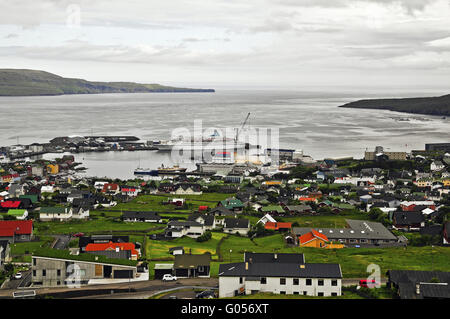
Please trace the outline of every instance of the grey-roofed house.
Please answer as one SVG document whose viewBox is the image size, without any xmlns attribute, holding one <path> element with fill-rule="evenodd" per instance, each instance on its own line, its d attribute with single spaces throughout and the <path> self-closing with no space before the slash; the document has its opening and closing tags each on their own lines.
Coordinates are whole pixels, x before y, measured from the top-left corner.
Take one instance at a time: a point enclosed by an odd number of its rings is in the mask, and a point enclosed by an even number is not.
<svg viewBox="0 0 450 319">
<path fill-rule="evenodd" d="M 190 215 L 187 219 L 188 221 L 192 221 L 197 222 L 203 225 L 206 231 L 207 230 L 211 230 L 215 228 L 216 227 L 216 223 L 215 216 L 211 214 L 205 214 L 195 213 Z"/>
<path fill-rule="evenodd" d="M 165 237 L 173 238 L 177 238 L 187 236 L 192 238 L 196 238 L 204 234 L 205 229 L 203 225 L 197 222 L 193 221 L 170 221 L 167 225 L 165 232 Z"/>
<path fill-rule="evenodd" d="M 250 229 L 250 223 L 248 219 L 240 218 L 225 218 L 223 231 L 227 233 L 234 234 L 247 235 Z"/>
<path fill-rule="evenodd" d="M 398 238 L 383 225 L 381 223 L 361 220 L 355 220 L 345 219 L 349 227 L 345 228 L 314 228 L 317 231 L 327 236 L 330 241 L 339 241 L 340 243 L 352 245 L 353 244 L 390 244 L 398 242 Z M 293 227 L 293 233 L 296 239 L 301 236 L 312 231 L 313 228 L 302 227 Z"/>
<path fill-rule="evenodd" d="M 402 299 L 450 299 L 450 272 L 432 271 L 397 270 L 390 270 L 387 272 L 388 278 L 387 287 L 396 289 L 398 296 Z"/>
<path fill-rule="evenodd" d="M 127 211 L 123 212 L 122 217 L 124 222 L 142 222 L 161 223 L 163 219 L 159 216 L 157 212 L 153 212 L 149 211 L 147 212 L 131 211 Z"/>
<path fill-rule="evenodd" d="M 339 264 L 311 263 L 305 263 L 303 254 L 263 254 L 261 255 L 253 253 L 245 253 L 244 262 L 239 263 L 221 264 L 219 267 L 219 297 L 231 297 L 242 294 L 266 293 L 283 294 L 292 294 L 314 296 L 341 296 L 341 286 L 342 272 Z"/>
<path fill-rule="evenodd" d="M 403 211 L 401 212 L 394 212 L 392 218 L 392 224 L 395 229 L 402 229 L 410 231 L 413 230 L 418 230 L 425 226 L 425 219 L 421 211 Z"/>
</svg>

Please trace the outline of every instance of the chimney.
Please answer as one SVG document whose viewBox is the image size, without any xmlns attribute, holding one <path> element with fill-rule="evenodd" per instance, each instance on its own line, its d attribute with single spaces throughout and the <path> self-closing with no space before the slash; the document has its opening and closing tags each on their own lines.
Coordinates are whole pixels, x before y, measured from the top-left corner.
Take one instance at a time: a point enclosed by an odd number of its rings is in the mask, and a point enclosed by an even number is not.
<svg viewBox="0 0 450 319">
<path fill-rule="evenodd" d="M 420 283 L 417 283 L 416 286 L 416 294 L 419 295 L 420 295 Z"/>
</svg>

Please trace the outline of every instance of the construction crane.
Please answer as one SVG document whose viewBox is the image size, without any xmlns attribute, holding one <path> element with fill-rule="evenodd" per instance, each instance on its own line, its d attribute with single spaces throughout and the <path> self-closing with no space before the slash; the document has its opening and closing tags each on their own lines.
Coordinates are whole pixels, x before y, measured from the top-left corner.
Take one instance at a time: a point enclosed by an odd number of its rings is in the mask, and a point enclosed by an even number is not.
<svg viewBox="0 0 450 319">
<path fill-rule="evenodd" d="M 244 127 L 247 122 L 249 117 L 251 113 L 249 112 L 247 115 L 247 116 L 241 126 L 237 131 L 236 134 L 235 141 L 238 142 L 239 134 L 240 132 Z"/>
</svg>

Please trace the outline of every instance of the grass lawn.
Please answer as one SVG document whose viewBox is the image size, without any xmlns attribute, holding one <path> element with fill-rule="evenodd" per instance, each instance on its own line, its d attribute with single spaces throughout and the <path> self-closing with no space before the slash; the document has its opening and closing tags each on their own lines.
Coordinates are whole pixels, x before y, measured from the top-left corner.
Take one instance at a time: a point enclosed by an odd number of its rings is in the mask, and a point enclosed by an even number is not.
<svg viewBox="0 0 450 319">
<path fill-rule="evenodd" d="M 371 264 L 378 264 L 381 269 L 381 275 L 384 276 L 389 269 L 430 270 L 450 271 L 450 249 L 447 247 L 434 247 L 432 251 L 431 246 L 421 247 L 407 247 L 407 249 L 402 247 L 386 248 L 347 248 L 334 250 L 311 248 L 304 248 L 288 246 L 284 243 L 282 236 L 277 234 L 270 236 L 256 239 L 252 242 L 249 238 L 232 236 L 224 241 L 221 247 L 221 252 L 225 262 L 239 262 L 243 261 L 243 254 L 245 251 L 254 252 L 304 253 L 306 263 L 340 263 L 344 278 L 358 278 L 367 276 L 367 266 Z"/>
<path fill-rule="evenodd" d="M 114 221 L 112 219 L 102 218 L 95 220 L 82 221 L 60 222 L 45 222 L 35 223 L 36 234 L 67 234 L 81 232 L 88 234 L 99 232 L 112 231 L 140 231 L 145 232 L 150 229 L 161 225 L 162 224 L 135 222 L 137 223 Z"/>
<path fill-rule="evenodd" d="M 47 237 L 41 236 L 40 241 L 32 242 L 23 242 L 19 243 L 11 244 L 11 255 L 13 258 L 13 262 L 31 262 L 31 256 L 33 252 L 37 249 L 44 247 L 48 247 L 52 243 L 54 239 L 53 237 Z"/>
<path fill-rule="evenodd" d="M 186 253 L 192 252 L 192 254 L 202 254 L 206 252 L 210 252 L 213 259 L 217 259 L 218 257 L 216 253 L 217 246 L 221 238 L 225 237 L 226 234 L 216 232 L 212 232 L 212 238 L 206 242 L 198 242 L 194 239 L 187 237 L 179 238 L 172 240 L 168 241 L 164 241 L 148 240 L 146 249 L 147 255 L 147 259 L 164 259 L 168 258 L 171 259 L 175 258 L 169 253 L 169 248 L 179 246 L 183 246 Z"/>
<path fill-rule="evenodd" d="M 197 211 L 199 206 L 204 206 L 215 207 L 219 201 L 235 196 L 233 194 L 209 193 L 205 193 L 201 195 L 175 195 L 171 194 L 163 195 L 141 195 L 127 203 L 121 203 L 114 207 L 114 210 L 141 210 L 146 211 L 169 212 L 179 211 L 180 212 L 188 212 Z M 163 205 L 161 201 L 167 201 L 168 198 L 185 198 L 189 208 L 182 210 L 175 210 L 175 206 L 171 205 Z"/>
</svg>

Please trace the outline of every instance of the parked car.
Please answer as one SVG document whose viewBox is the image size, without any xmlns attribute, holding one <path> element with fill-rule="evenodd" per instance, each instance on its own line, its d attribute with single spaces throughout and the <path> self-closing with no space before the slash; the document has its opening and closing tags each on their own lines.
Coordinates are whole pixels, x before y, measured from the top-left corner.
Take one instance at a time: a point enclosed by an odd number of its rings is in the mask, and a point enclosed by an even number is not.
<svg viewBox="0 0 450 319">
<path fill-rule="evenodd" d="M 176 281 L 177 279 L 177 277 L 175 276 L 170 275 L 172 274 L 164 274 L 163 278 L 161 279 L 164 281 Z"/>
<path fill-rule="evenodd" d="M 359 286 L 362 287 L 367 288 L 373 287 L 379 284 L 374 280 L 367 280 L 363 279 L 365 280 L 360 280 L 359 282 Z M 370 287 L 369 286 L 370 284 Z"/>
<path fill-rule="evenodd" d="M 19 272 L 15 274 L 14 278 L 17 279 L 21 279 L 22 278 L 22 274 L 23 273 Z"/>
<path fill-rule="evenodd" d="M 201 299 L 206 298 L 211 299 L 216 297 L 216 295 L 215 291 L 211 290 L 206 290 L 208 291 L 199 292 L 201 293 L 196 294 L 196 299 Z"/>
<path fill-rule="evenodd" d="M 169 299 L 178 299 L 177 296 L 173 295 L 172 295 L 167 298 Z"/>
<path fill-rule="evenodd" d="M 74 237 L 83 237 L 84 235 L 84 233 L 80 233 L 82 232 L 71 235 Z"/>
</svg>

